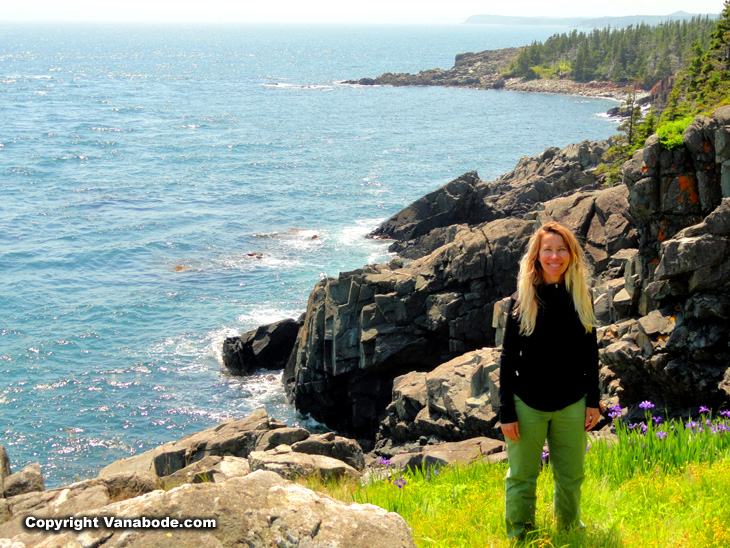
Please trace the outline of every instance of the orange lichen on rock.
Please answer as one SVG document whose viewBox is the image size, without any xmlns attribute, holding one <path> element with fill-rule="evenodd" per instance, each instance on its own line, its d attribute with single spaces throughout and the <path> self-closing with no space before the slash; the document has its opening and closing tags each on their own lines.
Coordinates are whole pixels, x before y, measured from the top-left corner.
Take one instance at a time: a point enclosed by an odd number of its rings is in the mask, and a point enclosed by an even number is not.
<svg viewBox="0 0 730 548">
<path fill-rule="evenodd" d="M 703 147 L 705 152 L 709 152 L 711 148 L 709 143 L 706 139 L 703 144 Z"/>
<path fill-rule="evenodd" d="M 694 180 L 690 177 L 684 176 L 679 176 L 678 179 L 679 184 L 679 188 L 681 195 L 678 201 L 683 202 L 685 195 L 690 203 L 695 203 L 699 202 L 699 197 L 696 189 L 696 185 Z"/>
</svg>

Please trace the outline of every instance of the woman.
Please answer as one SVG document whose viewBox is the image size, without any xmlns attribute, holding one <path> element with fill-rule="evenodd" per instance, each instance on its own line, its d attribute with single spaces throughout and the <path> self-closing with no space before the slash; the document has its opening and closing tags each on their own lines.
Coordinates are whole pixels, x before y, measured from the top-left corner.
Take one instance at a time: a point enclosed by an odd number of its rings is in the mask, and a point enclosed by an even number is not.
<svg viewBox="0 0 730 548">
<path fill-rule="evenodd" d="M 501 359 L 500 416 L 508 453 L 509 469 L 506 479 L 506 527 L 509 538 L 521 538 L 534 527 L 537 480 L 545 439 L 548 443 L 550 460 L 555 482 L 554 508 L 559 527 L 580 526 L 580 490 L 584 475 L 584 460 L 586 449 L 586 434 L 599 420 L 598 354 L 591 295 L 587 284 L 584 254 L 573 233 L 557 223 L 548 223 L 540 228 L 529 240 L 526 251 L 520 262 L 517 293 L 511 297 Z"/>
</svg>

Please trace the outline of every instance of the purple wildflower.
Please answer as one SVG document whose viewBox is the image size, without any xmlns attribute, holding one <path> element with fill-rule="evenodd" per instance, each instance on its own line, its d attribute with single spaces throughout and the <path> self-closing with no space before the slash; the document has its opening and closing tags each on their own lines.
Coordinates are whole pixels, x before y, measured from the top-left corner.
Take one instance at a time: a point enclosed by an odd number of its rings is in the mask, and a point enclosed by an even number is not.
<svg viewBox="0 0 730 548">
<path fill-rule="evenodd" d="M 725 417 L 726 418 L 730 419 L 730 410 L 722 410 L 724 411 L 720 411 L 720 415 Z"/>
<path fill-rule="evenodd" d="M 544 450 L 541 457 L 542 461 L 547 461 L 547 460 L 549 457 L 549 452 Z"/>
<path fill-rule="evenodd" d="M 663 421 L 663 418 L 660 416 L 655 416 L 651 418 L 657 426 L 658 425 Z"/>
<path fill-rule="evenodd" d="M 622 408 L 618 404 L 608 409 L 611 412 L 607 414 L 609 415 L 608 416 L 613 419 L 618 418 L 621 414 Z"/>
<path fill-rule="evenodd" d="M 389 466 L 392 464 L 390 460 L 384 457 L 381 457 L 377 462 L 378 465 L 385 466 Z"/>
<path fill-rule="evenodd" d="M 685 428 L 688 428 L 693 430 L 699 426 L 697 422 L 693 421 L 688 422 L 690 423 L 685 424 Z"/>
<path fill-rule="evenodd" d="M 704 406 L 700 406 L 699 411 L 701 414 L 704 413 L 710 413 L 710 409 L 707 407 L 703 405 Z"/>
<path fill-rule="evenodd" d="M 655 407 L 653 403 L 647 400 L 640 403 L 639 406 L 642 409 L 647 410 L 651 409 Z"/>
<path fill-rule="evenodd" d="M 641 427 L 643 435 L 644 434 L 646 434 L 648 428 L 646 424 L 645 423 L 641 423 Z"/>
<path fill-rule="evenodd" d="M 661 440 L 665 439 L 668 435 L 668 433 L 664 431 L 657 431 L 655 434 L 657 438 Z"/>
<path fill-rule="evenodd" d="M 402 489 L 406 484 L 407 486 L 407 482 L 402 476 L 393 482 L 394 486 L 395 485 L 400 489 Z"/>
</svg>

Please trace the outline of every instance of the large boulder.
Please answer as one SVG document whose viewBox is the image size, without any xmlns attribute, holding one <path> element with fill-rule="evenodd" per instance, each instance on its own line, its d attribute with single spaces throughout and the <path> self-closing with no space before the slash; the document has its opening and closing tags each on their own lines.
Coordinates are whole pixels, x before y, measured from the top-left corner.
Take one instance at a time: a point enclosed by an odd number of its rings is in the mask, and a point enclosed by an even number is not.
<svg viewBox="0 0 730 548">
<path fill-rule="evenodd" d="M 201 460 L 195 462 L 171 474 L 161 478 L 162 486 L 164 489 L 168 490 L 186 483 L 191 483 L 214 482 L 219 483 L 235 477 L 244 476 L 251 472 L 248 458 L 229 456 L 208 455 Z"/>
<path fill-rule="evenodd" d="M 136 498 L 109 504 L 101 508 L 82 513 L 90 520 L 97 519 L 100 526 L 77 532 L 71 531 L 49 535 L 36 533 L 31 528 L 8 539 L 13 547 L 22 548 L 36 546 L 95 546 L 135 548 L 160 547 L 186 548 L 247 546 L 253 548 L 267 548 L 273 546 L 306 546 L 312 548 L 328 548 L 339 546 L 370 548 L 381 547 L 415 548 L 408 526 L 399 515 L 369 504 L 345 504 L 285 480 L 273 472 L 258 471 L 244 477 L 234 478 L 222 483 L 187 484 L 170 491 L 158 490 Z M 140 528 L 124 527 L 124 520 L 141 519 L 142 515 L 149 520 L 214 520 L 215 526 L 211 528 Z M 112 527 L 106 527 L 104 517 L 112 521 Z"/>
<path fill-rule="evenodd" d="M 35 492 L 44 491 L 45 489 L 41 468 L 39 463 L 32 463 L 19 471 L 5 477 L 3 481 L 3 491 L 6 498 L 12 497 L 23 494 Z"/>
<path fill-rule="evenodd" d="M 377 435 L 376 452 L 383 454 L 393 454 L 398 446 L 408 442 L 460 441 L 480 437 L 498 437 L 496 412 L 499 408 L 498 393 L 494 385 L 495 379 L 493 375 L 498 369 L 500 350 L 492 348 L 485 348 L 464 354 L 440 365 L 428 373 L 412 372 L 394 379 L 392 401 L 387 407 Z"/>
<path fill-rule="evenodd" d="M 321 455 L 337 459 L 344 462 L 358 471 L 362 471 L 365 466 L 365 461 L 362 449 L 357 441 L 339 436 L 332 432 L 321 434 L 315 434 L 310 436 L 306 439 L 295 443 L 291 446 L 293 451 L 315 455 Z"/>
<path fill-rule="evenodd" d="M 262 326 L 237 337 L 230 337 L 225 339 L 222 354 L 225 367 L 234 375 L 249 375 L 261 369 L 270 370 L 279 370 L 283 369 L 294 346 L 301 322 L 291 319 L 285 319 L 274 323 Z"/>
<path fill-rule="evenodd" d="M 124 471 L 138 471 L 149 472 L 161 477 L 170 475 L 210 455 L 231 456 L 246 458 L 253 450 L 266 450 L 284 443 L 291 444 L 306 438 L 310 434 L 303 428 L 287 428 L 284 423 L 270 418 L 264 409 L 257 409 L 244 419 L 226 421 L 212 428 L 189 435 L 179 440 L 173 441 L 138 455 L 114 462 L 100 471 L 99 476 L 103 477 Z"/>
<path fill-rule="evenodd" d="M 353 478 L 359 478 L 360 474 L 356 469 L 338 459 L 322 455 L 305 453 L 294 451 L 289 445 L 282 445 L 276 448 L 265 451 L 255 451 L 250 454 L 248 459 L 251 470 L 266 470 L 273 471 L 288 479 L 298 477 L 316 475 L 326 478 L 335 478 L 346 476 Z"/>
<path fill-rule="evenodd" d="M 388 459 L 390 465 L 400 470 L 422 468 L 426 470 L 452 464 L 471 464 L 477 462 L 488 462 L 493 463 L 506 461 L 506 447 L 504 442 L 499 440 L 485 437 L 478 437 L 456 442 L 448 442 L 412 448 L 406 451 L 398 451 Z"/>
<path fill-rule="evenodd" d="M 25 518 L 32 516 L 38 519 L 61 518 L 76 514 L 85 514 L 92 510 L 100 508 L 112 502 L 133 498 L 160 488 L 160 480 L 155 476 L 148 473 L 133 472 L 112 475 L 107 477 L 81 481 L 65 487 L 41 492 L 31 492 L 2 500 L 0 506 L 0 538 L 10 538 L 20 534 L 27 530 L 24 524 Z"/>
</svg>

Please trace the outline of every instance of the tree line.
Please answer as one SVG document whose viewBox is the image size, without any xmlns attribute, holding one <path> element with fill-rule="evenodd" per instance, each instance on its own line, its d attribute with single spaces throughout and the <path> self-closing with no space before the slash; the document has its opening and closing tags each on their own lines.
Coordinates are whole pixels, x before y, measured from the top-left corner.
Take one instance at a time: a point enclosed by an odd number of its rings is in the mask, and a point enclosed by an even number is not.
<svg viewBox="0 0 730 548">
<path fill-rule="evenodd" d="M 532 79 L 551 77 L 568 78 L 577 81 L 598 81 L 631 82 L 647 90 L 657 81 L 674 74 L 686 65 L 689 60 L 701 55 L 708 47 L 718 18 L 707 16 L 696 16 L 689 19 L 667 22 L 654 26 L 640 24 L 618 29 L 614 28 L 595 29 L 588 33 L 574 30 L 569 33 L 555 34 L 544 42 L 534 42 L 523 49 L 510 67 L 508 76 Z"/>
</svg>

